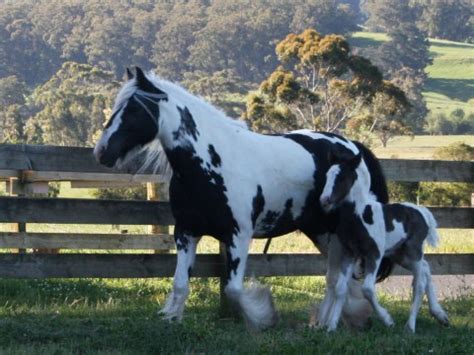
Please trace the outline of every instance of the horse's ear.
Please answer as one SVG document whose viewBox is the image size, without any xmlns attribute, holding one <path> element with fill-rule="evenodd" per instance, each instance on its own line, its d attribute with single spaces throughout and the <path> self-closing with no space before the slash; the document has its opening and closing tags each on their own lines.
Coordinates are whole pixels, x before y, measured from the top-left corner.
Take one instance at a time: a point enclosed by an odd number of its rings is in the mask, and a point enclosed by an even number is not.
<svg viewBox="0 0 474 355">
<path fill-rule="evenodd" d="M 137 87 L 141 89 L 142 90 L 150 92 L 155 92 L 158 90 L 149 80 L 146 76 L 142 69 L 137 66 L 136 69 L 136 73 Z"/>
<path fill-rule="evenodd" d="M 327 158 L 329 163 L 332 164 L 338 164 L 346 162 L 350 160 L 354 157 L 353 152 L 343 147 L 338 146 L 340 145 L 334 145 L 336 146 L 331 146 L 327 154 Z"/>
<path fill-rule="evenodd" d="M 137 66 L 136 69 L 136 75 L 138 87 L 144 88 L 150 84 L 148 79 L 146 78 L 145 74 L 141 68 Z"/>
<path fill-rule="evenodd" d="M 127 80 L 131 80 L 135 77 L 134 76 L 130 69 L 127 66 L 126 70 Z"/>
</svg>

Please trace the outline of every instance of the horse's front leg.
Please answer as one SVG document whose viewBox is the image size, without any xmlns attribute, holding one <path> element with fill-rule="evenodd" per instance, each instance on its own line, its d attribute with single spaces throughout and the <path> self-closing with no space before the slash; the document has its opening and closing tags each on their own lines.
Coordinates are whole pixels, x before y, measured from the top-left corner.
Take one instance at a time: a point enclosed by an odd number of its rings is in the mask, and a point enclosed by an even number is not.
<svg viewBox="0 0 474 355">
<path fill-rule="evenodd" d="M 268 328 L 276 324 L 278 317 L 273 301 L 270 290 L 266 287 L 255 284 L 244 290 L 243 283 L 245 270 L 252 233 L 244 233 L 234 234 L 231 240 L 226 242 L 227 262 L 227 283 L 225 287 L 225 293 L 235 307 L 239 309 L 250 328 L 260 330 Z"/>
<path fill-rule="evenodd" d="M 174 234 L 177 250 L 177 263 L 173 283 L 173 289 L 167 299 L 164 307 L 158 313 L 162 314 L 166 320 L 174 320 L 181 321 L 183 314 L 186 300 L 189 293 L 189 280 L 191 271 L 194 264 L 196 253 L 196 248 L 201 236 L 195 236 L 189 233 L 187 233 L 177 226 Z"/>
</svg>

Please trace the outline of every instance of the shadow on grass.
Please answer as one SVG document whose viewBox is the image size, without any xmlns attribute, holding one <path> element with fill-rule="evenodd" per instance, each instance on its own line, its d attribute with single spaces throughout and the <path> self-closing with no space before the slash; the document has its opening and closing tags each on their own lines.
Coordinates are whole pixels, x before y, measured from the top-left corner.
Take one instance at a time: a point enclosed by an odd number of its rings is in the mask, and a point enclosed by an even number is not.
<svg viewBox="0 0 474 355">
<path fill-rule="evenodd" d="M 352 47 L 362 48 L 377 47 L 384 43 L 386 41 L 372 38 L 360 37 L 353 37 L 348 39 L 351 46 Z"/>
<path fill-rule="evenodd" d="M 463 80 L 461 79 L 431 79 L 433 78 L 427 80 L 425 88 L 425 91 L 432 91 L 446 96 L 450 98 L 466 102 L 470 99 L 474 97 L 474 80 L 470 79 Z"/>
</svg>

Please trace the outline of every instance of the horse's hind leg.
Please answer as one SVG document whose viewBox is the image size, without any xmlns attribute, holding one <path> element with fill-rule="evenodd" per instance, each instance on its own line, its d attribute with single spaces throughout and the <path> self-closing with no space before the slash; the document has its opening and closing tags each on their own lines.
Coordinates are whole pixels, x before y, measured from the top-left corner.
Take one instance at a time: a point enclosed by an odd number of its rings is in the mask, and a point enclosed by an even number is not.
<svg viewBox="0 0 474 355">
<path fill-rule="evenodd" d="M 422 262 L 422 266 L 426 284 L 426 292 L 429 304 L 430 313 L 443 325 L 449 325 L 449 320 L 448 316 L 439 303 L 436 296 L 436 292 L 433 283 L 431 275 L 430 267 L 427 261 L 423 257 Z"/>
<path fill-rule="evenodd" d="M 175 240 L 177 248 L 177 263 L 173 283 L 173 289 L 168 297 L 164 307 L 158 313 L 162 314 L 166 320 L 181 320 L 183 315 L 186 300 L 189 293 L 189 281 L 190 275 L 195 259 L 197 245 L 201 237 L 194 237 L 185 233 L 179 227 L 175 227 Z"/>
<path fill-rule="evenodd" d="M 228 280 L 225 288 L 225 292 L 233 304 L 237 306 L 242 313 L 246 321 L 249 328 L 260 330 L 268 328 L 276 324 L 278 317 L 273 301 L 270 290 L 268 288 L 257 285 L 244 289 L 243 284 L 245 269 L 251 237 L 250 233 L 247 235 L 234 235 L 231 242 L 227 245 L 227 264 Z"/>
<path fill-rule="evenodd" d="M 408 321 L 406 325 L 407 329 L 414 333 L 416 324 L 416 318 L 422 303 L 422 299 L 426 289 L 426 279 L 424 273 L 424 269 L 422 261 L 412 262 L 411 269 L 414 277 L 413 282 L 413 300 Z"/>
</svg>

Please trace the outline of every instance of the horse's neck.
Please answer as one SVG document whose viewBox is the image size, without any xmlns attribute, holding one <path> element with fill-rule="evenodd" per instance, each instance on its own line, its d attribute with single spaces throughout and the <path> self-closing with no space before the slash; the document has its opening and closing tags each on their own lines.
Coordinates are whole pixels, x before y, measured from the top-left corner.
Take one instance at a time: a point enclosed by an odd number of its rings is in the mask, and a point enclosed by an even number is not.
<svg viewBox="0 0 474 355">
<path fill-rule="evenodd" d="M 367 190 L 367 187 L 357 182 L 352 188 L 349 193 L 346 199 L 349 202 L 354 203 L 355 207 L 357 211 L 363 211 L 366 205 L 371 203 L 375 201 L 373 194 Z"/>
</svg>

